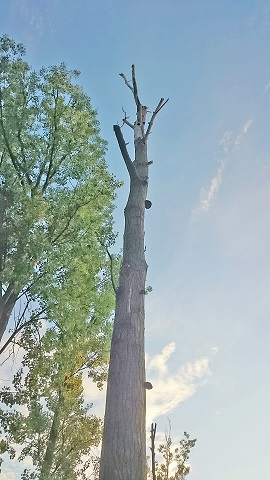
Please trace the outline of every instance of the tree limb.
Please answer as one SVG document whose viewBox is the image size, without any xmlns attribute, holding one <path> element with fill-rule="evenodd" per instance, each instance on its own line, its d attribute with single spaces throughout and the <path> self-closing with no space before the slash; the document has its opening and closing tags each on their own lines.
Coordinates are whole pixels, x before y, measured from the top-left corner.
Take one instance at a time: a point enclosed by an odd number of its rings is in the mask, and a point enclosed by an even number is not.
<svg viewBox="0 0 270 480">
<path fill-rule="evenodd" d="M 130 178 L 136 179 L 140 181 L 142 181 L 141 180 L 134 165 L 129 156 L 123 136 L 120 128 L 119 125 L 114 125 L 113 128 L 114 131 L 118 142 L 119 147 L 125 163 L 130 176 Z"/>
<path fill-rule="evenodd" d="M 151 458 L 152 476 L 152 480 L 156 480 L 156 471 L 155 452 L 155 443 L 156 429 L 157 425 L 156 423 L 152 423 L 151 426 L 151 436 L 150 434 L 151 442 L 151 448 L 150 446 L 151 454 Z"/>
<path fill-rule="evenodd" d="M 4 159 L 5 149 L 6 148 L 4 148 L 1 154 L 0 165 L 1 168 Z"/>
<path fill-rule="evenodd" d="M 72 214 L 70 215 L 66 224 L 60 232 L 52 241 L 52 245 L 55 245 L 56 243 L 59 239 L 65 232 L 69 227 L 71 222 L 72 221 L 79 210 L 81 208 L 84 206 L 85 206 L 92 202 L 92 200 L 88 200 L 88 201 L 82 203 L 76 206 Z"/>
<path fill-rule="evenodd" d="M 125 123 L 127 125 L 134 130 L 134 125 L 128 121 L 128 118 L 130 117 L 127 117 L 126 112 L 123 108 L 122 106 L 122 110 L 125 116 L 123 119 L 123 123 L 122 127 Z"/>
<path fill-rule="evenodd" d="M 26 178 L 29 185 L 33 184 L 30 178 L 25 169 L 20 168 L 20 165 L 10 146 L 9 142 L 5 128 L 3 118 L 4 118 L 3 114 L 2 95 L 1 88 L 0 91 L 0 123 L 3 135 L 3 136 L 7 149 L 9 155 L 12 163 L 20 179 L 21 179 L 22 175 L 23 174 L 24 174 Z"/>
<path fill-rule="evenodd" d="M 35 322 L 36 320 L 40 319 L 40 315 L 46 310 L 44 309 L 43 309 L 37 314 L 33 316 L 27 321 L 21 324 L 20 323 L 21 320 L 28 306 L 27 306 L 23 312 L 19 321 L 19 322 L 10 336 L 0 350 L 0 355 L 5 351 L 7 347 L 12 341 L 17 334 L 24 328 L 28 325 Z"/>
<path fill-rule="evenodd" d="M 113 258 L 108 249 L 107 247 L 106 250 L 106 251 L 110 260 L 110 270 L 112 286 L 115 293 L 116 295 L 117 291 L 117 288 L 114 281 L 113 272 Z"/>
<path fill-rule="evenodd" d="M 115 293 L 116 294 L 117 292 L 117 288 L 114 281 L 113 272 L 113 257 L 110 253 L 108 249 L 104 243 L 99 239 L 98 240 L 101 246 L 105 249 L 108 256 L 110 260 L 110 273 L 112 286 Z"/>
<path fill-rule="evenodd" d="M 58 89 L 55 97 L 53 94 L 54 98 L 54 104 L 53 123 L 52 144 L 50 150 L 49 156 L 50 156 L 48 169 L 46 174 L 46 178 L 44 184 L 42 188 L 42 193 L 44 193 L 45 192 L 49 182 L 51 178 L 51 171 L 53 166 L 54 154 L 56 147 L 56 135 L 58 128 L 57 116 L 58 96 Z"/>
<path fill-rule="evenodd" d="M 137 108 L 138 114 L 141 106 L 141 104 L 138 96 L 138 92 L 137 85 L 135 75 L 135 66 L 133 63 L 132 68 L 132 74 L 133 92 L 134 98 Z"/>
<path fill-rule="evenodd" d="M 128 88 L 130 88 L 133 93 L 133 89 L 129 82 L 126 78 L 124 74 L 122 73 L 119 74 L 123 79 Z"/>
<path fill-rule="evenodd" d="M 152 115 L 148 125 L 148 127 L 144 136 L 144 140 L 148 140 L 147 139 L 151 131 L 152 125 L 153 127 L 154 120 L 159 111 L 163 108 L 164 105 L 168 102 L 169 98 L 165 101 L 164 102 L 164 98 L 161 98 L 161 99 L 158 104 Z"/>
</svg>

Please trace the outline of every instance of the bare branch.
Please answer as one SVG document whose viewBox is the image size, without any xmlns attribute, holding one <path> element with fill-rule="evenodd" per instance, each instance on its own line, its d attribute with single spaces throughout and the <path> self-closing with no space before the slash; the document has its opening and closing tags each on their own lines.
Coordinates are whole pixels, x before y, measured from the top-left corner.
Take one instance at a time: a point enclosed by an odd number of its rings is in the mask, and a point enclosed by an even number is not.
<svg viewBox="0 0 270 480">
<path fill-rule="evenodd" d="M 149 123 L 148 126 L 147 130 L 145 134 L 144 139 L 146 141 L 151 131 L 151 129 L 153 125 L 155 118 L 158 113 L 168 101 L 170 99 L 168 98 L 165 102 L 163 97 L 161 99 L 158 104 L 152 115 Z"/>
<path fill-rule="evenodd" d="M 159 109 L 157 106 L 156 112 L 155 110 L 156 114 L 157 114 L 169 100 L 169 97 L 165 102 L 163 98 L 163 102 L 162 105 L 160 105 Z"/>
<path fill-rule="evenodd" d="M 155 453 L 155 442 L 156 430 L 157 424 L 152 423 L 151 426 L 151 435 L 150 433 L 151 445 L 150 450 L 151 450 L 152 470 L 152 474 L 153 480 L 156 480 L 156 473 L 155 468 L 156 470 Z"/>
<path fill-rule="evenodd" d="M 122 106 L 122 110 L 124 114 L 125 115 L 123 119 L 123 123 L 121 127 L 125 124 L 129 126 L 130 128 L 134 129 L 134 125 L 128 121 L 128 118 L 130 117 L 127 117 L 126 112 L 123 108 Z"/>
<path fill-rule="evenodd" d="M 122 73 L 119 74 L 123 79 L 128 88 L 130 88 L 133 93 L 133 89 L 129 82 L 126 78 L 124 74 Z"/>
<path fill-rule="evenodd" d="M 132 68 L 132 74 L 133 92 L 134 98 L 137 108 L 137 112 L 139 115 L 139 111 L 141 107 L 141 104 L 138 96 L 138 92 L 136 80 L 135 73 L 135 66 L 133 63 Z"/>
<path fill-rule="evenodd" d="M 141 181 L 141 180 L 134 165 L 129 156 L 123 136 L 120 128 L 119 125 L 114 125 L 113 127 L 119 146 L 121 152 L 126 165 L 128 171 L 131 178 L 137 178 L 137 180 Z"/>
<path fill-rule="evenodd" d="M 133 125 L 128 121 L 125 119 L 123 119 L 123 124 L 126 124 L 127 125 L 134 130 L 134 125 Z"/>
</svg>

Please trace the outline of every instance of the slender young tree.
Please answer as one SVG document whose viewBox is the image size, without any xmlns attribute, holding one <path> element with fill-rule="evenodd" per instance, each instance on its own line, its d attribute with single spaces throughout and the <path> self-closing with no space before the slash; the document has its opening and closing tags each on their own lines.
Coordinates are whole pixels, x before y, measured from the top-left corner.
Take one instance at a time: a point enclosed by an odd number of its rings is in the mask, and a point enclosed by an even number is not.
<svg viewBox="0 0 270 480">
<path fill-rule="evenodd" d="M 119 286 L 116 291 L 116 304 L 113 335 L 111 349 L 104 427 L 100 469 L 100 480 L 146 480 L 146 429 L 145 422 L 146 402 L 144 331 L 145 309 L 145 286 L 147 267 L 145 256 L 144 233 L 144 218 L 145 208 L 150 208 L 151 204 L 147 199 L 149 163 L 147 156 L 147 142 L 155 117 L 167 101 L 161 98 L 147 125 L 145 120 L 149 109 L 140 102 L 135 75 L 135 69 L 133 64 L 132 69 L 132 82 L 128 81 L 124 74 L 120 74 L 126 85 L 132 92 L 136 106 L 136 119 L 134 124 L 130 123 L 125 115 L 123 122 L 134 130 L 135 161 L 131 161 L 120 127 L 115 124 L 113 128 L 125 163 L 130 177 L 130 188 L 128 200 L 125 209 L 125 228 L 124 233 L 123 256 L 119 280 Z"/>
</svg>

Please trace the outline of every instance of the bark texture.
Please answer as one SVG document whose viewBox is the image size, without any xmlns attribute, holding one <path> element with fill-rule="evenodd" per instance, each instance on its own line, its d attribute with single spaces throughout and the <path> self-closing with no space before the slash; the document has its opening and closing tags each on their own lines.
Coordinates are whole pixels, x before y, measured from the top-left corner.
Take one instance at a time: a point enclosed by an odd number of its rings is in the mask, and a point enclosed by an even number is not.
<svg viewBox="0 0 270 480">
<path fill-rule="evenodd" d="M 17 297 L 10 286 L 4 291 L 2 283 L 0 279 L 0 341 L 7 327 L 8 321 L 14 306 L 16 302 Z M 7 243 L 6 220 L 6 210 L 8 202 L 6 194 L 0 191 L 0 276 L 4 268 L 7 252 Z"/>
<path fill-rule="evenodd" d="M 0 340 L 2 340 L 2 338 L 6 330 L 11 313 L 15 304 L 16 303 L 18 294 L 11 291 L 9 295 L 5 295 L 5 294 L 0 296 Z"/>
<path fill-rule="evenodd" d="M 137 109 L 136 121 L 133 126 L 126 118 L 122 121 L 134 130 L 135 161 L 131 161 L 119 126 L 115 125 L 114 129 L 122 155 L 128 169 L 130 180 L 130 190 L 125 212 L 125 223 L 122 266 L 120 271 L 119 286 L 116 292 L 116 304 L 109 370 L 100 471 L 100 480 L 146 480 L 146 427 L 145 423 L 146 405 L 145 372 L 144 326 L 145 316 L 145 286 L 147 267 L 145 258 L 144 231 L 145 202 L 148 188 L 148 177 L 149 163 L 147 157 L 147 139 L 150 132 L 150 127 L 144 133 L 145 118 L 147 111 L 147 107 L 141 105 L 138 95 L 134 66 L 132 66 L 132 85 L 126 80 L 125 76 L 121 74 L 127 86 L 132 90 Z M 156 109 L 151 118 L 149 125 L 157 113 Z M 161 108 L 160 102 L 157 108 Z"/>
</svg>

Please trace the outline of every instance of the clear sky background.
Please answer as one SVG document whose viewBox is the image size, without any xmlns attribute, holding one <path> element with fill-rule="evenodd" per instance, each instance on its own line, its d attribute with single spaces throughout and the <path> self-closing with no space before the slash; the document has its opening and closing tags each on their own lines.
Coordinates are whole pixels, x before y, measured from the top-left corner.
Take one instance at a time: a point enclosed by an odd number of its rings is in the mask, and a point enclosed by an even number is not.
<svg viewBox="0 0 270 480">
<path fill-rule="evenodd" d="M 118 74 L 122 71 L 130 79 L 131 64 L 135 62 L 141 102 L 153 110 L 161 97 L 171 98 L 158 116 L 149 139 L 149 160 L 154 160 L 150 172 L 149 198 L 154 205 L 146 213 L 146 253 L 149 266 L 148 282 L 154 289 L 147 297 L 146 340 L 148 380 L 153 383 L 154 389 L 148 393 L 148 428 L 154 419 L 160 434 L 166 427 L 168 417 L 171 421 L 173 438 L 178 440 L 185 429 L 198 442 L 192 452 L 190 480 L 270 480 L 270 385 L 270 129 L 270 0 L 117 0 L 1 0 L 0 30 L 26 46 L 28 62 L 35 68 L 63 62 L 81 71 L 80 83 L 91 98 L 93 107 L 97 108 L 103 137 L 109 142 L 107 160 L 110 170 L 127 183 L 119 192 L 115 217 L 120 249 L 123 229 L 123 211 L 128 189 L 128 177 L 111 126 L 122 118 L 122 105 L 132 121 L 135 111 L 131 93 Z M 87 396 L 94 401 L 93 414 L 102 412 L 103 401 L 91 384 L 86 384 Z M 127 127 L 123 130 L 132 155 L 132 134 Z M 11 467 L 5 478 L 16 479 Z"/>
</svg>

